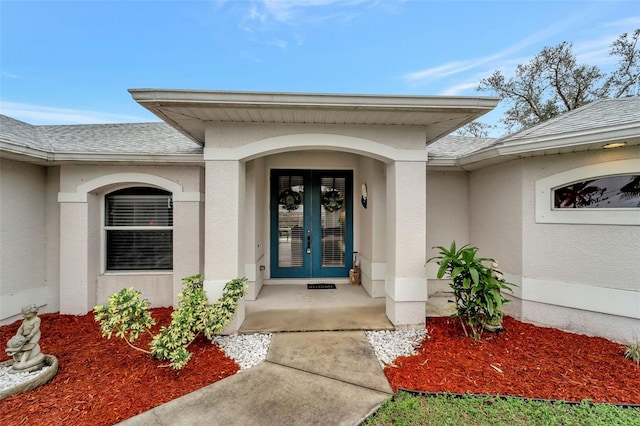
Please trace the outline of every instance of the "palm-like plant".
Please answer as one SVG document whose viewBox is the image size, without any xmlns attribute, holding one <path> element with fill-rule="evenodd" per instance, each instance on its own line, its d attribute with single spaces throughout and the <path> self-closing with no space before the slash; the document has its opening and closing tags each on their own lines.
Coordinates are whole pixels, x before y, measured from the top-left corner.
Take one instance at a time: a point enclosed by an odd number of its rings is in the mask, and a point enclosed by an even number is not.
<svg viewBox="0 0 640 426">
<path fill-rule="evenodd" d="M 436 260 L 439 266 L 437 278 L 441 279 L 446 275 L 451 281 L 451 287 L 453 291 L 456 312 L 452 316 L 457 317 L 460 321 L 466 336 L 470 336 L 475 340 L 479 340 L 486 325 L 500 323 L 503 315 L 502 306 L 509 301 L 501 293 L 501 289 L 510 290 L 514 284 L 506 282 L 498 277 L 502 275 L 491 266 L 486 266 L 484 263 L 495 264 L 495 259 L 475 257 L 479 249 L 465 245 L 457 250 L 455 240 L 448 249 L 442 246 L 433 247 L 439 250 L 440 255 L 430 258 L 427 262 Z"/>
</svg>

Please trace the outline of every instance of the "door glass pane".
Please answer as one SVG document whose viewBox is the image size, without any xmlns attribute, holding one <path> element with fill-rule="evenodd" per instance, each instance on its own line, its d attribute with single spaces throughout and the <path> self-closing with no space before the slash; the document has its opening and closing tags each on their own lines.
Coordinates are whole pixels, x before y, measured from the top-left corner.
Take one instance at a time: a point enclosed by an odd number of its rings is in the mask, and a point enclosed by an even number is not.
<svg viewBox="0 0 640 426">
<path fill-rule="evenodd" d="M 278 219 L 277 223 L 278 227 L 278 267 L 303 267 L 303 256 L 306 249 L 304 230 L 304 183 L 303 176 L 289 175 L 279 176 L 278 189 Z"/>
<path fill-rule="evenodd" d="M 342 177 L 324 176 L 321 179 L 321 204 L 320 208 L 321 220 L 321 267 L 344 267 L 345 263 L 346 203 L 345 197 L 346 191 L 346 178 Z"/>
</svg>

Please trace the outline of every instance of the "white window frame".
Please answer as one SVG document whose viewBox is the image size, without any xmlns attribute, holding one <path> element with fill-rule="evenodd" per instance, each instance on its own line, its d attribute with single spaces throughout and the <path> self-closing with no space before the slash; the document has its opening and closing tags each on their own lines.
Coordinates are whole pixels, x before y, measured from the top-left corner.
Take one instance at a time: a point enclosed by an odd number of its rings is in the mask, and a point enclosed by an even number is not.
<svg viewBox="0 0 640 426">
<path fill-rule="evenodd" d="M 107 260 L 108 256 L 107 247 L 107 235 L 108 231 L 116 230 L 125 230 L 129 231 L 142 230 L 149 230 L 149 226 L 110 226 L 106 225 L 106 200 L 109 195 L 113 193 L 124 189 L 137 187 L 158 189 L 169 193 L 172 204 L 174 203 L 173 194 L 165 189 L 156 186 L 144 185 L 124 185 L 110 188 L 108 192 L 101 197 L 101 226 L 102 230 L 101 235 L 102 244 L 101 269 L 103 274 L 108 275 L 128 275 L 143 274 L 147 275 L 152 274 L 169 274 L 173 272 L 173 269 L 151 269 L 111 270 L 107 269 Z M 153 230 L 174 230 L 174 226 L 153 226 Z M 172 251 L 174 245 L 175 235 L 172 241 Z"/>
<path fill-rule="evenodd" d="M 586 180 L 619 175 L 636 174 L 640 173 L 640 159 L 629 159 L 585 166 L 570 170 L 537 180 L 535 184 L 535 217 L 536 223 L 594 224 L 619 225 L 640 225 L 640 208 L 605 208 L 557 209 L 553 207 L 553 194 L 555 188 Z"/>
</svg>

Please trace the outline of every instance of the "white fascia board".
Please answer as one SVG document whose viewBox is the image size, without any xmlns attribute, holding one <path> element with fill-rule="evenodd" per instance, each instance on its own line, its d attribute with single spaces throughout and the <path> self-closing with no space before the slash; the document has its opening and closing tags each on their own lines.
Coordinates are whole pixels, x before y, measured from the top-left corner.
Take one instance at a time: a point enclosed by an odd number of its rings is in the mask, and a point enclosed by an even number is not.
<svg viewBox="0 0 640 426">
<path fill-rule="evenodd" d="M 578 132 L 557 134 L 534 138 L 524 139 L 519 142 L 510 143 L 497 147 L 499 151 L 500 155 L 525 153 L 550 149 L 555 149 L 597 143 L 637 137 L 640 135 L 640 123 L 633 123 L 626 125 L 603 129 L 595 129 Z"/>
<path fill-rule="evenodd" d="M 52 155 L 50 152 L 34 148 L 27 147 L 13 144 L 5 142 L 0 142 L 0 153 L 4 152 L 16 155 L 30 157 L 38 160 L 51 161 Z"/>
<path fill-rule="evenodd" d="M 148 163 L 204 163 L 202 154 L 121 154 L 113 153 L 109 154 L 93 153 L 56 153 L 52 155 L 52 160 L 57 162 L 70 161 L 112 162 L 125 162 Z"/>
<path fill-rule="evenodd" d="M 539 153 L 546 150 L 568 148 L 627 139 L 636 138 L 640 135 L 640 125 L 634 124 L 622 126 L 613 129 L 609 128 L 605 131 L 597 129 L 569 134 L 565 133 L 537 138 L 526 139 L 519 143 L 490 147 L 470 154 L 459 159 L 460 167 L 466 170 L 473 170 L 490 165 L 501 163 L 528 156 L 527 154 Z"/>
<path fill-rule="evenodd" d="M 499 98 L 485 97 L 423 96 L 402 96 L 343 94 L 288 93 L 284 92 L 253 92 L 207 91 L 146 89 L 129 89 L 129 92 L 138 103 L 163 104 L 168 103 L 173 104 L 232 105 L 255 106 L 283 106 L 382 109 L 434 109 L 467 108 L 492 110 L 499 103 Z"/>
<path fill-rule="evenodd" d="M 428 156 L 427 166 L 428 168 L 435 167 L 460 167 L 458 158 L 454 157 L 434 157 Z"/>
</svg>

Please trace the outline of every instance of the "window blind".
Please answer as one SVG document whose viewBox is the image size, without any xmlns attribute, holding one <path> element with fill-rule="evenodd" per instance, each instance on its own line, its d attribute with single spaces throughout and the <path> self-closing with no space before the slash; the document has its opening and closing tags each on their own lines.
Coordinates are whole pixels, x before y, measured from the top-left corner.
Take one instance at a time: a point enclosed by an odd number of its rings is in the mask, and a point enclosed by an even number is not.
<svg viewBox="0 0 640 426">
<path fill-rule="evenodd" d="M 165 270 L 173 268 L 173 233 L 172 229 L 173 221 L 173 210 L 171 194 L 167 192 L 152 188 L 129 188 L 106 195 L 105 202 L 106 268 L 111 271 L 134 270 Z"/>
</svg>

